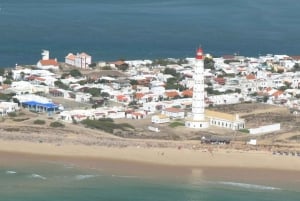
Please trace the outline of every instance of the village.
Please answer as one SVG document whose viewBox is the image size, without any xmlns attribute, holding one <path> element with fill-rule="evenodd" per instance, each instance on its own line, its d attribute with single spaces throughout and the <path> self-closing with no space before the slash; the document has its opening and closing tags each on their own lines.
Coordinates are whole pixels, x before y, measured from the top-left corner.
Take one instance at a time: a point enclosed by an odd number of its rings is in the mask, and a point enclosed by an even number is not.
<svg viewBox="0 0 300 201">
<path fill-rule="evenodd" d="M 41 58 L 36 65 L 16 65 L 15 68 L 3 70 L 0 76 L 0 114 L 4 119 L 11 113 L 22 111 L 28 111 L 38 114 L 38 118 L 51 119 L 68 125 L 77 124 L 86 120 L 95 120 L 112 119 L 117 123 L 131 125 L 125 128 L 116 127 L 109 132 L 115 135 L 128 138 L 135 138 L 183 140 L 200 140 L 205 143 L 227 144 L 234 140 L 252 145 L 293 146 L 297 151 L 300 137 L 297 126 L 300 109 L 300 57 L 284 55 L 267 55 L 256 58 L 237 55 L 227 55 L 215 58 L 206 53 L 204 61 L 204 87 L 205 116 L 211 127 L 200 130 L 186 127 L 185 123 L 191 112 L 193 99 L 194 75 L 195 58 L 144 60 L 120 60 L 112 62 L 93 62 L 91 56 L 86 53 L 68 54 L 63 62 L 59 62 L 54 58 L 50 58 L 50 51 L 44 50 Z"/>
</svg>

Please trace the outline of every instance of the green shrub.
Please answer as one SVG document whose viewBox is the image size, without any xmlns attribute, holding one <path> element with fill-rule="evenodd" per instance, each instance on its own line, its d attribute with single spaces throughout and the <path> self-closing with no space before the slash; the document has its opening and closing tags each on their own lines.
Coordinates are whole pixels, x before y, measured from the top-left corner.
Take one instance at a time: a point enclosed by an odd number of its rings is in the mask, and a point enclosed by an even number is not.
<svg viewBox="0 0 300 201">
<path fill-rule="evenodd" d="M 57 122 L 52 122 L 51 121 L 50 126 L 56 128 L 60 127 L 64 127 L 65 125 L 61 123 L 56 121 Z"/>
<path fill-rule="evenodd" d="M 11 117 L 16 117 L 17 115 L 17 113 L 15 112 L 12 112 L 8 113 L 8 116 Z"/>
<path fill-rule="evenodd" d="M 93 128 L 97 129 L 102 130 L 109 133 L 113 133 L 113 130 L 116 129 L 125 130 L 129 128 L 131 129 L 135 129 L 134 128 L 132 125 L 125 123 L 121 124 L 117 124 L 113 122 L 113 119 L 107 118 L 102 118 L 98 120 L 93 120 L 87 119 L 80 122 L 86 126 L 86 127 Z"/>
<path fill-rule="evenodd" d="M 39 125 L 44 125 L 46 122 L 43 120 L 38 120 L 40 119 L 36 120 L 32 123 Z"/>
<path fill-rule="evenodd" d="M 169 128 L 170 127 L 174 128 L 180 126 L 184 126 L 186 125 L 182 122 L 176 122 L 178 121 L 174 122 L 173 122 L 169 124 Z"/>
<path fill-rule="evenodd" d="M 300 139 L 300 135 L 295 135 L 290 137 L 289 136 L 288 140 L 295 140 L 299 141 Z"/>
</svg>

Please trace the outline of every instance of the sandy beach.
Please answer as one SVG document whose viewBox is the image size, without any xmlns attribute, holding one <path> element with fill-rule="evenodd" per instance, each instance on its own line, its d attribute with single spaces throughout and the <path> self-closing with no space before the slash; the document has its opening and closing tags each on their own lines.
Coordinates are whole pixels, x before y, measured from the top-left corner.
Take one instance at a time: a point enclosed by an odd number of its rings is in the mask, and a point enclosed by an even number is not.
<svg viewBox="0 0 300 201">
<path fill-rule="evenodd" d="M 62 145 L 47 143 L 39 143 L 20 141 L 8 141 L 0 140 L 0 151 L 5 152 L 19 153 L 50 156 L 94 158 L 103 159 L 108 159 L 130 161 L 144 163 L 163 165 L 187 167 L 228 167 L 251 168 L 260 168 L 282 170 L 289 170 L 300 171 L 300 157 L 296 156 L 284 156 L 274 155 L 268 151 L 250 151 L 234 150 L 218 148 L 213 150 L 201 149 L 190 149 L 178 147 L 177 148 L 163 147 L 161 148 L 157 147 L 147 148 L 139 146 L 117 147 L 92 146 L 68 144 Z"/>
<path fill-rule="evenodd" d="M 257 183 L 282 183 L 285 185 L 297 185 L 300 181 L 300 157 L 294 156 L 284 156 L 274 155 L 270 152 L 266 151 L 246 151 L 223 149 L 222 148 L 210 150 L 202 149 L 174 148 L 142 147 L 138 146 L 118 147 L 90 146 L 69 144 L 61 145 L 57 145 L 49 143 L 39 143 L 20 141 L 12 141 L 0 140 L 0 149 L 1 165 L 20 162 L 20 163 L 32 161 L 57 161 L 76 164 L 85 168 L 104 168 L 112 172 L 122 172 L 125 174 L 146 174 L 169 177 L 180 176 L 194 180 L 201 178 L 207 178 L 219 180 L 229 180 L 234 179 L 242 182 L 251 181 Z"/>
</svg>

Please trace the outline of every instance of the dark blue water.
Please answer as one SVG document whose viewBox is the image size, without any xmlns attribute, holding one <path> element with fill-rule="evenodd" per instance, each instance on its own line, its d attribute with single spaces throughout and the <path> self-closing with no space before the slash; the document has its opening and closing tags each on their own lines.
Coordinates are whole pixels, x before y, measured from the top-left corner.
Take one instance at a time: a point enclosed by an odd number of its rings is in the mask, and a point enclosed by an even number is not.
<svg viewBox="0 0 300 201">
<path fill-rule="evenodd" d="M 57 57 L 61 62 L 70 51 L 74 53 L 84 51 L 92 55 L 94 60 L 137 59 L 175 57 L 180 58 L 193 56 L 195 48 L 200 44 L 204 47 L 205 51 L 217 56 L 236 53 L 248 56 L 255 56 L 268 53 L 280 54 L 299 55 L 300 33 L 299 21 L 300 17 L 300 4 L 298 0 L 212 0 L 208 1 L 198 0 L 82 0 L 0 0 L 0 66 L 13 66 L 17 63 L 22 64 L 32 64 L 37 62 L 40 58 L 41 49 L 49 49 L 52 57 Z"/>
</svg>

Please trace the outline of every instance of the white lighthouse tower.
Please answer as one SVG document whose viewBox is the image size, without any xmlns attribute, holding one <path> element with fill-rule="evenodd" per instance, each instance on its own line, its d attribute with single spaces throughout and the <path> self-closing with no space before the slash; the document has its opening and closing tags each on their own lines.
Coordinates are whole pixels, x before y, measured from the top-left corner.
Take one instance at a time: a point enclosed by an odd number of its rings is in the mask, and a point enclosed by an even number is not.
<svg viewBox="0 0 300 201">
<path fill-rule="evenodd" d="M 191 116 L 186 119 L 185 126 L 191 128 L 208 128 L 209 124 L 207 120 L 206 122 L 205 115 L 205 111 L 204 113 L 205 108 L 204 95 L 205 94 L 204 89 L 204 60 L 203 52 L 202 48 L 198 48 L 196 55 L 195 62 L 193 79 L 194 81 L 193 93 L 192 106 L 192 112 Z"/>
</svg>

